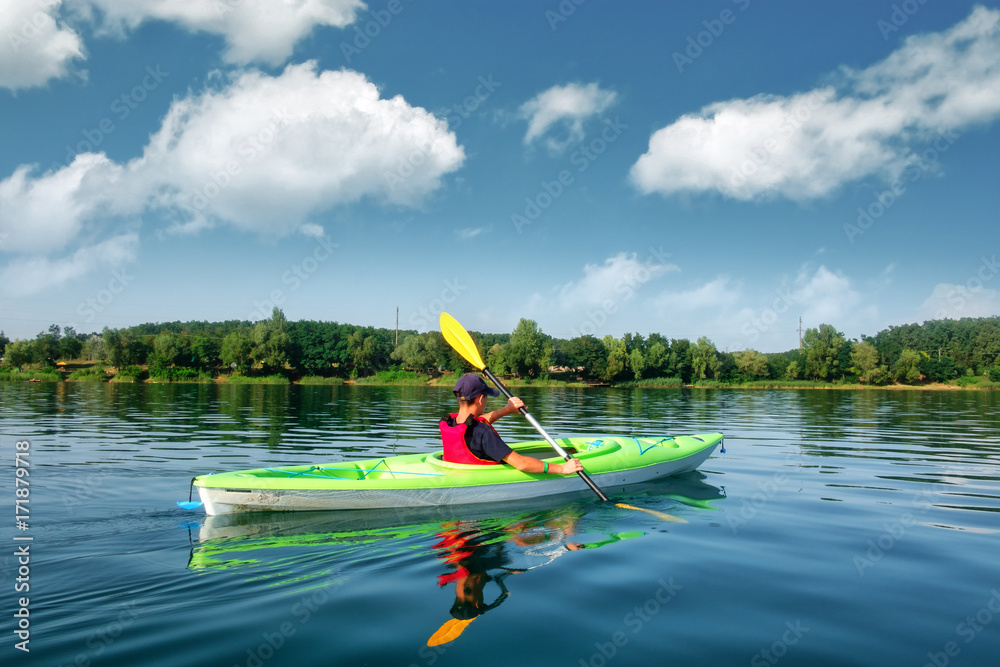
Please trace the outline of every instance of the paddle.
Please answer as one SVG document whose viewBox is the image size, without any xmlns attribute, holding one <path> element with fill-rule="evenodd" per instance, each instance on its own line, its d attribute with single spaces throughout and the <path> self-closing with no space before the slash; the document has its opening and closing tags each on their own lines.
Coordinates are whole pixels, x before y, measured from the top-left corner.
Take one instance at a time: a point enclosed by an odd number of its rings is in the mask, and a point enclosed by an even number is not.
<svg viewBox="0 0 1000 667">
<path fill-rule="evenodd" d="M 476 346 L 468 332 L 450 314 L 442 312 L 440 316 L 440 323 L 445 340 L 461 355 L 471 364 L 484 373 L 508 399 L 514 397 L 506 387 L 486 366 L 482 359 Z M 528 411 L 526 407 L 521 407 L 519 411 L 565 461 L 570 461 L 570 456 L 542 427 Z M 583 470 L 577 473 L 596 494 L 604 501 L 609 501 L 608 497 L 596 485 Z"/>
<path fill-rule="evenodd" d="M 176 501 L 178 506 L 183 509 L 190 510 L 196 509 L 202 506 L 203 503 L 200 501 L 192 501 L 193 487 L 193 482 L 195 478 L 192 478 L 191 483 L 189 487 L 189 497 L 188 501 Z"/>
</svg>

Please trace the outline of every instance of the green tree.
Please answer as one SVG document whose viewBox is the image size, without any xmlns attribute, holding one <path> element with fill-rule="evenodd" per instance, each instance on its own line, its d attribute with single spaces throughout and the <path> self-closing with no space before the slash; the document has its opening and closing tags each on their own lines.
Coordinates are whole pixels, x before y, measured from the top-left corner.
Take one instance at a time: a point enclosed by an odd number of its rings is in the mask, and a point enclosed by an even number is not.
<svg viewBox="0 0 1000 667">
<path fill-rule="evenodd" d="M 59 342 L 61 334 L 61 328 L 54 324 L 49 327 L 47 332 L 40 332 L 37 336 L 33 347 L 35 355 L 34 361 L 40 364 L 45 365 L 53 363 L 59 358 L 60 350 Z"/>
<path fill-rule="evenodd" d="M 261 364 L 265 374 L 280 371 L 285 367 L 290 339 L 287 329 L 287 321 L 282 311 L 274 306 L 271 318 L 257 323 L 251 333 L 252 350 L 251 357 Z"/>
<path fill-rule="evenodd" d="M 654 376 L 661 376 L 669 363 L 669 352 L 668 347 L 669 343 L 665 344 L 658 340 L 648 345 L 648 349 L 646 355 L 646 364 L 647 374 Z"/>
<path fill-rule="evenodd" d="M 733 357 L 738 371 L 742 378 L 746 380 L 753 380 L 769 377 L 769 371 L 767 359 L 762 353 L 752 349 L 745 350 L 733 353 Z"/>
<path fill-rule="evenodd" d="M 879 364 L 879 355 L 877 350 L 870 342 L 863 341 L 853 345 L 850 357 L 851 363 L 850 371 L 857 375 L 860 382 L 865 384 L 878 385 L 887 383 L 891 377 L 886 366 Z"/>
<path fill-rule="evenodd" d="M 807 329 L 803 338 L 803 354 L 805 358 L 804 374 L 807 379 L 831 380 L 841 377 L 846 368 L 841 368 L 841 351 L 847 341 L 842 333 L 836 331 L 832 325 L 822 324 L 817 328 Z"/>
<path fill-rule="evenodd" d="M 221 344 L 220 351 L 220 359 L 225 365 L 235 369 L 242 374 L 246 374 L 253 363 L 251 355 L 253 348 L 253 344 L 249 336 L 243 329 L 237 329 L 226 335 Z"/>
<path fill-rule="evenodd" d="M 83 343 L 73 327 L 65 327 L 63 330 L 63 335 L 59 342 L 59 358 L 64 359 L 75 359 L 79 358 L 82 352 Z"/>
<path fill-rule="evenodd" d="M 510 371 L 505 358 L 504 349 L 505 346 L 498 343 L 494 343 L 487 353 L 485 361 L 490 369 L 498 375 L 507 375 Z"/>
<path fill-rule="evenodd" d="M 640 380 L 647 365 L 646 359 L 641 350 L 636 347 L 628 356 L 628 367 L 634 375 L 635 380 Z"/>
<path fill-rule="evenodd" d="M 603 377 L 607 367 L 608 350 L 602 341 L 591 335 L 577 337 L 565 342 L 562 346 L 563 364 L 588 377 L 595 378 Z"/>
<path fill-rule="evenodd" d="M 150 358 L 150 365 L 159 368 L 168 368 L 176 364 L 183 351 L 183 342 L 179 337 L 169 331 L 164 331 L 157 335 L 153 342 L 153 353 Z"/>
<path fill-rule="evenodd" d="M 191 342 L 190 347 L 191 365 L 200 368 L 204 368 L 217 365 L 219 361 L 220 357 L 221 342 L 218 338 L 206 336 L 197 336 Z"/>
<path fill-rule="evenodd" d="M 84 359 L 92 361 L 106 362 L 109 358 L 108 352 L 103 337 L 92 333 L 83 344 L 81 354 Z"/>
<path fill-rule="evenodd" d="M 894 374 L 897 381 L 908 384 L 913 384 L 921 379 L 921 374 L 919 369 L 921 361 L 921 356 L 919 352 L 909 349 L 904 349 L 901 353 L 894 366 Z"/>
<path fill-rule="evenodd" d="M 693 376 L 698 379 L 706 379 L 710 376 L 715 377 L 720 368 L 717 347 L 705 336 L 699 338 L 695 344 L 691 348 L 691 364 Z"/>
<path fill-rule="evenodd" d="M 435 368 L 441 355 L 437 340 L 428 334 L 419 334 L 406 337 L 391 354 L 391 359 L 399 361 L 406 367 L 420 371 Z"/>
<path fill-rule="evenodd" d="M 379 340 L 373 334 L 365 335 L 364 331 L 358 330 L 348 336 L 347 340 L 350 357 L 355 366 L 355 376 L 365 376 L 371 374 L 376 368 L 376 362 L 380 352 Z"/>
<path fill-rule="evenodd" d="M 619 380 L 624 379 L 624 373 L 626 369 L 628 361 L 628 354 L 624 340 L 615 338 L 609 334 L 602 339 L 604 346 L 608 351 L 606 364 L 603 379 L 609 382 L 613 382 Z"/>
<path fill-rule="evenodd" d="M 792 379 L 801 379 L 802 373 L 798 361 L 791 361 L 788 365 L 785 371 L 785 377 Z"/>
<path fill-rule="evenodd" d="M 108 360 L 113 367 L 121 369 L 126 366 L 140 364 L 145 361 L 145 346 L 141 343 L 131 329 L 110 329 L 106 326 L 102 333 L 103 342 L 106 349 Z"/>
<path fill-rule="evenodd" d="M 10 367 L 20 371 L 26 365 L 31 363 L 35 356 L 34 344 L 32 341 L 14 340 L 6 345 L 4 353 L 4 363 Z"/>
<path fill-rule="evenodd" d="M 692 358 L 692 346 L 689 340 L 685 339 L 671 339 L 670 370 L 674 376 L 680 377 L 684 383 L 690 383 L 693 377 Z"/>
<path fill-rule="evenodd" d="M 529 376 L 537 377 L 542 371 L 541 365 L 544 349 L 545 338 L 535 321 L 521 318 L 511 335 L 510 340 L 504 348 L 504 358 L 510 370 L 518 377 Z"/>
<path fill-rule="evenodd" d="M 12 341 L 6 336 L 2 330 L 0 330 L 0 357 L 4 357 L 4 352 L 7 344 L 8 344 Z"/>
</svg>

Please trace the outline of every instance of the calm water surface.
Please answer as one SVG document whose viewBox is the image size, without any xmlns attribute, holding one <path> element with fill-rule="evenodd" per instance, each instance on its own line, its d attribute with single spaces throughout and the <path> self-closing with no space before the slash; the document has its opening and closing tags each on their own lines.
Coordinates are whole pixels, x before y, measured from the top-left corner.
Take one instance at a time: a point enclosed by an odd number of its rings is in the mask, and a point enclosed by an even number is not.
<svg viewBox="0 0 1000 667">
<path fill-rule="evenodd" d="M 577 390 L 523 390 L 520 395 L 553 435 L 726 433 L 726 453 L 716 453 L 697 473 L 647 486 L 608 490 L 620 501 L 674 516 L 677 522 L 600 503 L 586 494 L 546 502 L 400 513 L 312 513 L 210 518 L 177 508 L 194 474 L 269 465 L 327 462 L 424 451 L 436 446 L 436 417 L 453 407 L 448 389 L 414 388 L 109 385 L 0 383 L 1 494 L 8 512 L 0 530 L 5 628 L 1 664 L 89 665 L 510 665 L 996 665 L 1000 659 L 1000 422 L 997 392 Z M 30 441 L 30 513 L 27 530 L 15 529 L 14 441 Z M 30 654 L 16 650 L 13 616 L 21 596 L 30 595 Z M 17 545 L 30 544 L 30 593 L 16 593 Z M 498 425 L 508 441 L 535 438 L 530 426 L 511 416 Z M 479 597 L 489 610 L 470 621 L 458 594 Z"/>
</svg>

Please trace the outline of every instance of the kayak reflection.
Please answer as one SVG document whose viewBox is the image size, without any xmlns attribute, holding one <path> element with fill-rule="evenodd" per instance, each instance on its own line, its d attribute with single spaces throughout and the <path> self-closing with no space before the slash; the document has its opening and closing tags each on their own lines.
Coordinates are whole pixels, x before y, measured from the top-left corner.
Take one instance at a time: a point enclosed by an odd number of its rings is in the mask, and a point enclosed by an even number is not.
<svg viewBox="0 0 1000 667">
<path fill-rule="evenodd" d="M 200 525 L 189 525 L 192 542 L 188 568 L 204 573 L 227 572 L 272 591 L 283 590 L 290 596 L 307 591 L 320 597 L 348 582 L 354 591 L 370 573 L 398 563 L 412 569 L 414 560 L 438 563 L 429 586 L 453 589 L 452 604 L 431 610 L 438 620 L 425 629 L 429 647 L 456 640 L 471 622 L 507 601 L 514 576 L 544 566 L 575 551 L 598 548 L 675 526 L 654 515 L 596 501 L 590 492 L 580 492 L 579 496 L 470 506 L 374 510 L 229 514 L 205 517 Z M 610 497 L 663 515 L 666 509 L 681 522 L 692 521 L 702 512 L 716 510 L 712 504 L 725 497 L 720 489 L 704 482 L 706 476 L 698 472 L 646 484 L 606 488 Z"/>
</svg>

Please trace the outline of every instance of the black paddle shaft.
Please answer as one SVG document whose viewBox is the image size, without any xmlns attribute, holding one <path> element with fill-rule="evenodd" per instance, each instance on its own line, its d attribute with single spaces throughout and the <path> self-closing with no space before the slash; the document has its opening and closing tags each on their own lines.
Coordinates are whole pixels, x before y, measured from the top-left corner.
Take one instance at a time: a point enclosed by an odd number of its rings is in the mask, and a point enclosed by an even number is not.
<svg viewBox="0 0 1000 667">
<path fill-rule="evenodd" d="M 521 407 L 519 410 L 534 427 L 565 461 L 569 461 L 571 457 L 541 426 L 528 411 L 526 407 Z M 499 379 L 487 368 L 483 367 L 482 371 L 498 388 L 508 399 L 513 398 L 513 395 Z M 608 498 L 603 492 L 591 479 L 583 470 L 576 472 L 585 482 L 598 496 L 602 501 L 609 502 Z"/>
</svg>

